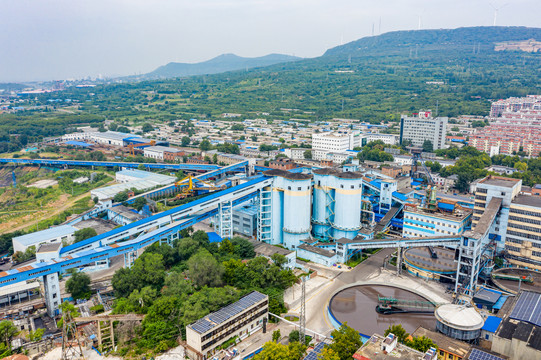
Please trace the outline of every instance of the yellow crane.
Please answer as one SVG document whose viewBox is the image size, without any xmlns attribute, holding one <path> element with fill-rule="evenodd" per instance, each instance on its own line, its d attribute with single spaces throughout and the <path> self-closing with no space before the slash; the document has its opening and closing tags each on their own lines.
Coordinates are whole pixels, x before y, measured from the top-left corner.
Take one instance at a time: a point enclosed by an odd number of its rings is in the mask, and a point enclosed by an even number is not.
<svg viewBox="0 0 541 360">
<path fill-rule="evenodd" d="M 155 140 L 151 140 L 150 142 L 137 144 L 129 144 L 127 147 L 129 148 L 129 152 L 133 157 L 135 154 L 135 149 L 136 147 L 147 146 L 153 146 L 156 144 Z"/>
<path fill-rule="evenodd" d="M 205 181 L 192 176 L 193 175 L 189 175 L 175 183 L 176 188 L 181 188 L 181 192 L 175 196 L 178 199 L 182 199 L 187 197 L 193 195 L 195 191 L 200 191 L 204 190 L 209 191 L 215 191 L 222 190 L 226 187 L 218 187 L 212 184 Z M 209 186 L 198 186 L 196 182 L 200 182 Z"/>
</svg>

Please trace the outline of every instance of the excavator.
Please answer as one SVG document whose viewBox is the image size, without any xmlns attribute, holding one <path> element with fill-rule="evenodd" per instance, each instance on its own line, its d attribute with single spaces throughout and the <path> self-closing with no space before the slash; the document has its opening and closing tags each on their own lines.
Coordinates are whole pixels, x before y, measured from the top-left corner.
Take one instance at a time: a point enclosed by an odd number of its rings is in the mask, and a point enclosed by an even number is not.
<svg viewBox="0 0 541 360">
<path fill-rule="evenodd" d="M 190 175 L 189 175 L 175 183 L 176 187 L 181 189 L 180 193 L 176 194 L 176 199 L 183 199 L 193 195 L 198 191 L 207 191 L 211 192 L 225 189 L 225 186 L 219 187 L 205 181 L 199 179 Z M 201 186 L 196 183 L 202 183 L 208 186 Z"/>
</svg>

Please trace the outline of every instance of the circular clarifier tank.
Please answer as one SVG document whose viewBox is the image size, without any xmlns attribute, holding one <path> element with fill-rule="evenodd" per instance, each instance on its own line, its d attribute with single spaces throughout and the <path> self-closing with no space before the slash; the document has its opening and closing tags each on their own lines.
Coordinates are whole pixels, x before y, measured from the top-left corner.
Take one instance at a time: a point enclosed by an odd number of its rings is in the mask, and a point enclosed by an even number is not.
<svg viewBox="0 0 541 360">
<path fill-rule="evenodd" d="M 340 323 L 346 323 L 362 334 L 368 337 L 375 333 L 382 335 L 389 326 L 401 324 L 405 329 L 409 333 L 413 332 L 418 326 L 422 326 L 428 329 L 435 330 L 435 318 L 433 313 L 434 307 L 432 307 L 425 313 L 411 313 L 389 314 L 385 315 L 377 312 L 375 308 L 379 305 L 378 297 L 394 298 L 404 300 L 414 300 L 426 302 L 428 299 L 411 291 L 391 286 L 383 285 L 357 285 L 341 290 L 332 297 L 329 305 L 329 309 L 332 317 Z"/>
</svg>

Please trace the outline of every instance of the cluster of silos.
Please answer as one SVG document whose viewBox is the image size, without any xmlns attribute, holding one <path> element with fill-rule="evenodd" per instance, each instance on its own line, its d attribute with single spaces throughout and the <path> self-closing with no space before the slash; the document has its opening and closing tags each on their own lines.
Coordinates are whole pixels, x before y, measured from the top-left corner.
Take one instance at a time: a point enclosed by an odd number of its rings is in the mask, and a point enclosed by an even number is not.
<svg viewBox="0 0 541 360">
<path fill-rule="evenodd" d="M 314 176 L 314 184 L 312 226 L 312 233 L 314 237 L 323 240 L 330 240 L 344 238 L 352 239 L 357 235 L 361 225 L 361 220 L 360 216 L 362 197 L 362 174 L 355 172 L 341 172 L 334 169 L 326 168 L 313 170 Z"/>
<path fill-rule="evenodd" d="M 312 185 L 312 175 L 300 173 L 293 173 L 277 169 L 266 171 L 265 175 L 274 177 L 271 199 L 272 205 L 272 244 L 282 244 L 290 249 L 295 249 L 303 242 L 310 238 L 311 223 L 310 219 L 311 209 Z"/>
</svg>

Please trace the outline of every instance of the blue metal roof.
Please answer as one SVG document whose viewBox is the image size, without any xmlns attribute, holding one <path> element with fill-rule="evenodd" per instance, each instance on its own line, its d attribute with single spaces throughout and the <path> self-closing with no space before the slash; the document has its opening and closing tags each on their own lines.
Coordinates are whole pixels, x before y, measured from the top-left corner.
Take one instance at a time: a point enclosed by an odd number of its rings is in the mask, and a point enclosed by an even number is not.
<svg viewBox="0 0 541 360">
<path fill-rule="evenodd" d="M 502 295 L 495 304 L 494 304 L 492 308 L 497 310 L 501 309 L 504 304 L 508 298 L 508 296 L 504 295 Z"/>
<path fill-rule="evenodd" d="M 209 242 L 211 243 L 220 242 L 224 239 L 215 232 L 207 232 L 208 238 L 209 236 Z"/>
<path fill-rule="evenodd" d="M 85 142 L 77 141 L 70 140 L 72 141 L 69 141 L 65 142 L 65 144 L 70 145 L 84 147 L 89 147 L 93 145 Z"/>
<path fill-rule="evenodd" d="M 494 316 L 489 316 L 485 321 L 484 325 L 481 329 L 489 332 L 495 333 L 498 327 L 502 320 L 501 318 Z"/>
<path fill-rule="evenodd" d="M 48 229 L 24 235 L 18 237 L 14 237 L 13 240 L 18 242 L 26 246 L 30 246 L 40 242 L 46 241 L 51 239 L 69 235 L 74 233 L 77 229 L 69 225 L 62 225 L 54 227 Z"/>
</svg>

